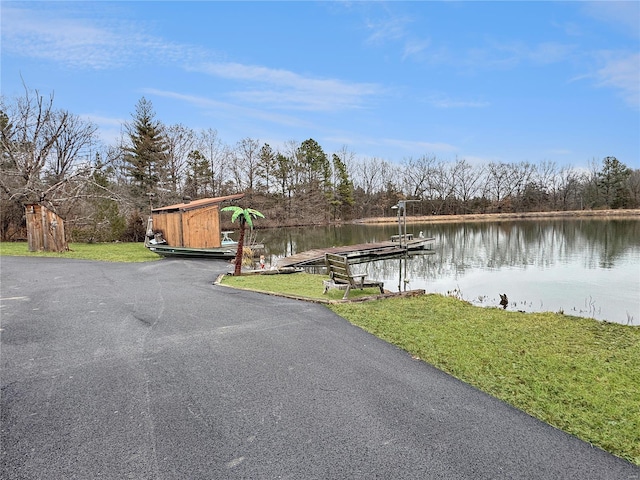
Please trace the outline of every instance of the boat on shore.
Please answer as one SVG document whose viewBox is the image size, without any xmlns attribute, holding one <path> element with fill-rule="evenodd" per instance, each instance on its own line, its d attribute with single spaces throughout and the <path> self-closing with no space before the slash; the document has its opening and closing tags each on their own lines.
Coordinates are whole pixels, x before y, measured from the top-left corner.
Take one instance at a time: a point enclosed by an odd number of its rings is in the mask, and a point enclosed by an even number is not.
<svg viewBox="0 0 640 480">
<path fill-rule="evenodd" d="M 203 248 L 195 247 L 175 246 L 169 245 L 160 232 L 155 232 L 153 228 L 153 221 L 150 216 L 148 219 L 144 245 L 151 251 L 163 257 L 178 257 L 201 258 L 226 259 L 231 259 L 235 258 L 237 247 L 237 242 L 232 240 L 229 235 L 234 232 L 228 231 L 222 232 L 223 236 L 220 247 L 215 247 Z"/>
<path fill-rule="evenodd" d="M 151 251 L 163 257 L 178 257 L 199 258 L 222 259 L 231 260 L 235 258 L 238 242 L 229 237 L 234 231 L 222 231 L 221 247 L 193 247 L 175 246 L 169 245 L 159 232 L 154 232 L 152 219 L 149 216 L 144 245 Z M 251 240 L 246 246 L 254 251 L 263 249 L 265 245 L 256 243 Z"/>
<path fill-rule="evenodd" d="M 149 244 L 146 245 L 149 250 L 163 257 L 178 257 L 199 258 L 222 259 L 234 259 L 236 254 L 236 248 L 222 247 L 206 248 L 175 247 L 165 244 Z"/>
<path fill-rule="evenodd" d="M 220 231 L 220 204 L 241 199 L 245 194 L 236 194 L 223 197 L 205 198 L 152 209 L 148 219 L 145 240 L 145 247 L 156 254 L 166 257 L 181 257 L 223 259 L 234 259 L 237 251 L 238 242 L 229 237 L 234 231 Z M 255 239 L 249 238 L 244 244 L 253 251 L 259 250 L 263 245 L 256 244 Z"/>
</svg>

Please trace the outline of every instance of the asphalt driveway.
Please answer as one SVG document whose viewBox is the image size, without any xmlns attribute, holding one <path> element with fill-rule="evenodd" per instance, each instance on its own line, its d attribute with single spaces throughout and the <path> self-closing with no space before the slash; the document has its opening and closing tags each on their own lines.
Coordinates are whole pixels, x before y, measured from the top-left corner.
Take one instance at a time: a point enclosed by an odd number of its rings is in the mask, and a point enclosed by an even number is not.
<svg viewBox="0 0 640 480">
<path fill-rule="evenodd" d="M 355 327 L 320 305 L 214 286 L 216 276 L 230 267 L 222 261 L 166 260 L 137 265 L 43 258 L 1 257 L 1 478 L 8 479 L 427 479 L 640 479 L 640 469 L 532 418 L 412 357 Z"/>
</svg>

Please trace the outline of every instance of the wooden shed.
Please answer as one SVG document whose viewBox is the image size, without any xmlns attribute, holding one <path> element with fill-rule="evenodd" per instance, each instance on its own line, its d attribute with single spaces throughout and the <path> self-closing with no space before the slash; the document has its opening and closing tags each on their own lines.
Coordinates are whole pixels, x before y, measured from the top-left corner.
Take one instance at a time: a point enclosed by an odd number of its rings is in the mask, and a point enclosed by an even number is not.
<svg viewBox="0 0 640 480">
<path fill-rule="evenodd" d="M 66 241 L 63 220 L 55 213 L 43 206 L 38 204 L 26 204 L 25 208 L 27 229 L 28 249 L 32 252 L 40 251 L 63 252 L 67 250 L 68 246 Z"/>
<path fill-rule="evenodd" d="M 221 246 L 220 209 L 222 203 L 237 200 L 245 197 L 243 193 L 223 197 L 207 198 L 192 201 L 158 208 L 152 210 L 153 231 L 162 233 L 162 236 L 168 245 L 176 247 L 203 248 L 215 248 Z"/>
</svg>

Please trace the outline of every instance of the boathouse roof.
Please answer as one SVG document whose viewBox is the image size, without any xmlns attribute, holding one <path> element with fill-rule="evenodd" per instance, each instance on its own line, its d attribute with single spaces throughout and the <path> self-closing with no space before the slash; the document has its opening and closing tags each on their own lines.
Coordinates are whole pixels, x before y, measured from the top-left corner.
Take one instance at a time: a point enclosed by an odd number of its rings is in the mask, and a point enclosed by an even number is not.
<svg viewBox="0 0 640 480">
<path fill-rule="evenodd" d="M 167 213 L 181 211 L 188 211 L 211 206 L 222 203 L 226 201 L 231 201 L 240 199 L 244 197 L 244 193 L 237 194 L 219 197 L 208 198 L 204 198 L 187 202 L 166 206 L 156 208 L 152 209 L 152 213 Z"/>
</svg>

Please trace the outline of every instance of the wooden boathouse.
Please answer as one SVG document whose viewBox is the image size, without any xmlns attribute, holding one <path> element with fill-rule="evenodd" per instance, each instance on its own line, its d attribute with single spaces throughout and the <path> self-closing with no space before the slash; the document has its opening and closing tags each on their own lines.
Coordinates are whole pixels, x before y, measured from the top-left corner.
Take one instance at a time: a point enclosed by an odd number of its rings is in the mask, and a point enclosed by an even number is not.
<svg viewBox="0 0 640 480">
<path fill-rule="evenodd" d="M 168 245 L 175 247 L 202 248 L 216 248 L 221 246 L 220 207 L 222 203 L 238 200 L 244 197 L 244 193 L 233 195 L 195 200 L 183 203 L 156 208 L 151 210 L 151 215 L 154 233 L 160 233 Z"/>
</svg>

